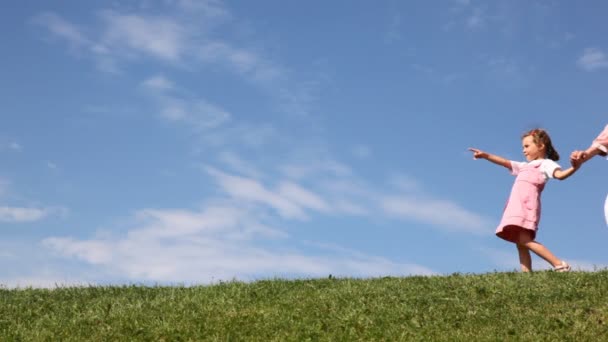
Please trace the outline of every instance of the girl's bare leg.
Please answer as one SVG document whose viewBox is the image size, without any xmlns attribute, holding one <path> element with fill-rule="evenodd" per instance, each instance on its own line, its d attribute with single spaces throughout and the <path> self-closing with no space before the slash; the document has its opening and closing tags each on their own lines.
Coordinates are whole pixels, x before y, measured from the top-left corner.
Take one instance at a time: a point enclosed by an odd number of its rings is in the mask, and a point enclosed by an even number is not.
<svg viewBox="0 0 608 342">
<path fill-rule="evenodd" d="M 522 272 L 531 272 L 532 270 L 532 262 L 531 258 L 530 251 L 526 246 L 517 244 L 517 246 L 516 244 L 518 250 L 519 258 L 521 269 Z"/>
<path fill-rule="evenodd" d="M 518 247 L 523 246 L 530 250 L 543 259 L 549 263 L 554 267 L 561 266 L 562 261 L 559 259 L 543 245 L 533 240 L 532 241 L 531 233 L 525 230 L 526 229 L 521 229 L 519 235 Z"/>
</svg>

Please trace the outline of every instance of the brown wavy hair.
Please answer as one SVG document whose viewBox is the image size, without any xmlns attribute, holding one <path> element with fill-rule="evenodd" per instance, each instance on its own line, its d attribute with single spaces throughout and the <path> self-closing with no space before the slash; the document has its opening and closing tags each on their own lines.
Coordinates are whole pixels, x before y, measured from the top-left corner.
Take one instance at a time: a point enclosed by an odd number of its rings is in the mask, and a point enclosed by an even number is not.
<svg viewBox="0 0 608 342">
<path fill-rule="evenodd" d="M 541 144 L 545 146 L 546 157 L 554 161 L 558 161 L 560 157 L 558 152 L 555 149 L 552 144 L 551 139 L 549 135 L 545 130 L 538 128 L 530 130 L 522 135 L 522 139 L 528 136 L 532 136 L 534 142 L 537 146 Z"/>
</svg>

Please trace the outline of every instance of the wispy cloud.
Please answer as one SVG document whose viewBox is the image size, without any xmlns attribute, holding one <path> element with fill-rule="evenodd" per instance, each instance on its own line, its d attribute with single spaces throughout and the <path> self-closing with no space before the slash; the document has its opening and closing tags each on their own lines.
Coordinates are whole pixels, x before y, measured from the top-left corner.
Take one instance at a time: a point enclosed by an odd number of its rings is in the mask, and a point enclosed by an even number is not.
<svg viewBox="0 0 608 342">
<path fill-rule="evenodd" d="M 178 62 L 183 58 L 188 42 L 188 30 L 181 25 L 175 20 L 163 17 L 144 16 L 132 15 L 125 15 L 109 11 L 104 11 L 101 16 L 105 23 L 105 31 L 102 36 L 101 43 L 105 51 L 112 51 L 115 53 L 123 53 L 125 57 L 133 57 L 135 54 L 140 53 L 160 59 L 172 62 Z"/>
<path fill-rule="evenodd" d="M 450 20 L 442 28 L 447 31 L 451 31 L 455 27 L 463 27 L 468 30 L 475 31 L 485 28 L 492 17 L 488 13 L 486 6 L 473 5 L 471 0 L 452 0 L 453 5 L 448 8 L 451 16 Z"/>
<path fill-rule="evenodd" d="M 227 151 L 221 151 L 218 156 L 219 161 L 236 172 L 249 177 L 256 179 L 262 178 L 262 172 L 257 168 L 253 165 L 233 152 Z"/>
<path fill-rule="evenodd" d="M 397 263 L 387 259 L 344 250 L 340 246 L 319 251 L 303 250 L 297 247 L 301 242 L 293 240 L 287 229 L 293 221 L 314 220 L 323 215 L 356 216 L 365 218 L 411 220 L 428 224 L 439 229 L 472 233 L 479 233 L 480 228 L 486 228 L 484 219 L 447 200 L 428 199 L 424 200 L 403 195 L 389 195 L 364 184 L 360 184 L 352 174 L 337 176 L 331 168 L 309 165 L 315 173 L 302 179 L 306 186 L 294 179 L 284 179 L 259 175 L 259 169 L 247 176 L 231 174 L 208 165 L 204 171 L 218 183 L 218 194 L 199 210 L 173 209 L 143 209 L 136 212 L 134 226 L 122 234 L 82 240 L 71 237 L 51 237 L 44 240 L 44 245 L 60 256 L 93 265 L 119 279 L 159 282 L 209 282 L 228 279 L 253 280 L 261 277 L 284 276 L 301 276 L 312 277 L 328 275 L 365 276 L 420 274 L 435 273 L 424 266 L 411 263 Z M 277 239 L 282 241 L 281 245 L 289 248 L 270 248 Z M 275 179 L 270 185 L 254 177 L 255 173 L 262 179 Z M 230 159 L 242 168 L 238 156 L 230 155 Z M 324 240 L 312 244 L 324 245 Z M 325 178 L 325 182 L 313 180 Z"/>
<path fill-rule="evenodd" d="M 169 91 L 175 89 L 174 83 L 163 76 L 154 76 L 143 81 L 140 85 L 145 89 L 150 90 L 153 97 L 160 105 L 160 116 L 165 119 L 171 122 L 184 122 L 198 131 L 202 131 L 218 127 L 228 122 L 231 118 L 231 114 L 218 106 L 211 103 L 204 99 L 199 98 L 191 99 L 184 96 L 170 94 Z"/>
<path fill-rule="evenodd" d="M 174 98 L 165 98 L 163 107 L 161 113 L 162 117 L 170 121 L 179 121 L 187 123 L 200 130 L 215 128 L 225 123 L 230 120 L 231 114 L 219 107 L 210 103 L 203 99 L 199 99 L 194 102 L 181 100 Z"/>
<path fill-rule="evenodd" d="M 146 88 L 156 91 L 160 92 L 164 92 L 170 90 L 174 88 L 174 85 L 172 81 L 161 75 L 157 75 L 152 77 L 151 77 L 143 81 L 142 85 Z"/>
<path fill-rule="evenodd" d="M 284 137 L 275 125 L 268 123 L 251 123 L 242 120 L 236 121 L 231 125 L 223 127 L 209 132 L 201 137 L 202 141 L 213 146 L 222 148 L 237 147 L 242 147 L 253 150 L 260 150 L 271 144 L 277 144 L 281 142 L 286 142 Z"/>
<path fill-rule="evenodd" d="M 10 141 L 6 142 L 0 142 L 0 152 L 5 151 L 9 151 L 18 152 L 22 150 L 23 149 L 22 145 L 15 141 Z"/>
<path fill-rule="evenodd" d="M 73 47 L 82 47 L 91 45 L 91 43 L 85 36 L 78 27 L 65 20 L 55 13 L 49 12 L 44 12 L 32 18 L 32 23 L 47 28 L 53 36 L 63 39 Z"/>
<path fill-rule="evenodd" d="M 478 29 L 484 26 L 486 22 L 486 16 L 482 8 L 476 7 L 477 8 L 473 8 L 472 12 L 468 17 L 466 20 L 466 24 L 467 28 L 472 29 Z"/>
<path fill-rule="evenodd" d="M 384 42 L 389 44 L 401 40 L 401 27 L 402 19 L 400 13 L 393 13 L 389 21 L 389 26 L 384 36 Z"/>
<path fill-rule="evenodd" d="M 385 213 L 398 218 L 407 220 L 411 220 L 434 225 L 441 229 L 452 231 L 463 231 L 478 234 L 485 234 L 489 225 L 488 220 L 475 213 L 468 210 L 451 201 L 435 199 L 426 199 L 417 197 L 401 196 L 396 197 L 387 197 L 383 199 L 382 207 Z"/>
<path fill-rule="evenodd" d="M 36 208 L 18 207 L 0 206 L 0 222 L 28 222 L 37 221 L 42 219 L 51 214 L 53 210 L 44 208 Z"/>
<path fill-rule="evenodd" d="M 129 65 L 149 59 L 171 66 L 178 70 L 204 70 L 210 66 L 219 67 L 238 76 L 244 81 L 259 88 L 276 101 L 278 109 L 288 114 L 301 116 L 308 114 L 310 105 L 314 100 L 318 82 L 293 82 L 290 75 L 293 71 L 268 57 L 262 46 L 256 48 L 255 40 L 250 39 L 248 45 L 236 44 L 217 32 L 223 30 L 230 32 L 229 21 L 232 15 L 221 1 L 182 1 L 167 1 L 169 8 L 166 14 L 159 15 L 124 13 L 114 10 L 106 10 L 99 12 L 100 26 L 90 25 L 85 29 L 71 23 L 57 14 L 49 12 L 38 15 L 32 21 L 47 30 L 52 36 L 62 39 L 82 54 L 92 59 L 100 71 L 112 73 L 123 73 Z"/>
<path fill-rule="evenodd" d="M 72 238 L 49 238 L 44 241 L 44 245 L 59 255 L 77 259 L 101 268 L 111 274 L 141 281 L 164 282 L 206 283 L 228 279 L 253 280 L 261 277 L 290 276 L 316 277 L 329 275 L 367 276 L 418 274 L 429 274 L 434 272 L 420 265 L 395 263 L 379 257 L 335 253 L 314 255 L 305 254 L 296 250 L 269 250 L 256 243 L 256 237 L 285 239 L 286 235 L 267 227 L 246 209 L 213 205 L 201 211 L 143 210 L 137 213 L 140 225 L 130 230 L 126 237 L 110 239 L 77 240 Z"/>
<path fill-rule="evenodd" d="M 16 142 L 12 142 L 9 144 L 9 148 L 14 151 L 20 151 L 22 150 L 22 146 L 18 143 Z"/>
<path fill-rule="evenodd" d="M 155 75 L 141 82 L 141 89 L 145 90 L 155 104 L 154 108 L 158 108 L 158 116 L 168 122 L 184 124 L 197 134 L 206 147 L 210 146 L 217 148 L 243 147 L 257 149 L 279 139 L 279 135 L 273 125 L 265 123 L 250 124 L 242 120 L 233 119 L 233 114 L 220 106 L 206 99 L 193 95 L 188 91 L 181 88 L 168 78 L 162 75 Z M 227 162 L 229 158 L 223 154 L 223 161 Z M 232 157 L 230 161 L 234 167 L 235 161 Z M 205 148 L 205 153 L 209 154 L 209 150 Z M 221 150 L 216 153 L 221 156 Z"/>
<path fill-rule="evenodd" d="M 199 22 L 206 22 L 198 15 L 199 20 L 194 20 L 179 13 L 163 15 L 125 14 L 110 10 L 100 11 L 101 28 L 89 29 L 91 38 L 86 37 L 83 29 L 71 23 L 57 14 L 49 12 L 34 17 L 33 22 L 47 29 L 51 35 L 65 40 L 72 46 L 88 51 L 97 62 L 98 66 L 103 66 L 104 70 L 116 71 L 120 62 L 127 63 L 149 57 L 180 67 L 193 68 L 200 64 L 213 64 L 224 65 L 231 71 L 257 83 L 267 85 L 276 81 L 284 81 L 285 69 L 247 48 L 235 47 L 227 41 L 213 39 L 208 28 Z M 217 1 L 178 1 L 176 5 L 182 9 L 190 9 L 195 14 L 204 13 L 204 18 L 226 16 L 229 12 Z"/>
<path fill-rule="evenodd" d="M 210 41 L 203 44 L 193 51 L 199 61 L 206 63 L 212 63 L 226 66 L 230 71 L 247 76 L 250 80 L 265 84 L 283 80 L 285 73 L 285 69 L 267 60 L 261 58 L 257 53 L 241 48 L 234 47 L 227 42 L 217 41 Z"/>
<path fill-rule="evenodd" d="M 579 58 L 576 64 L 581 68 L 586 71 L 594 71 L 608 67 L 608 57 L 602 50 L 595 48 L 587 48 Z"/>
<path fill-rule="evenodd" d="M 290 178 L 297 179 L 301 179 L 311 177 L 318 174 L 329 174 L 333 176 L 343 177 L 352 175 L 352 170 L 348 165 L 330 158 L 322 157 L 317 158 L 306 159 L 306 162 L 296 162 L 283 164 L 280 168 L 283 174 Z"/>
<path fill-rule="evenodd" d="M 224 191 L 235 199 L 240 200 L 248 201 L 265 205 L 276 210 L 280 216 L 287 218 L 296 218 L 301 219 L 305 218 L 304 207 L 280 194 L 268 189 L 262 184 L 256 180 L 244 177 L 231 175 L 212 168 L 207 168 L 207 172 L 214 177 Z"/>
<path fill-rule="evenodd" d="M 202 13 L 206 18 L 211 19 L 226 19 L 232 17 L 228 11 L 220 0 L 176 0 L 176 4 L 181 10 L 186 11 L 190 13 Z M 168 3 L 171 3 L 171 0 L 169 0 Z"/>
</svg>

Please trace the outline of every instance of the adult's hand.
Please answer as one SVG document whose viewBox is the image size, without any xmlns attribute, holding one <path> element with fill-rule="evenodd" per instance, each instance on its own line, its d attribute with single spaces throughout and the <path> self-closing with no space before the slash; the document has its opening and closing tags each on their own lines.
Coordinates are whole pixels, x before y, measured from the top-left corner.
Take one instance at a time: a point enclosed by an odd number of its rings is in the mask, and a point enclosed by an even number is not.
<svg viewBox="0 0 608 342">
<path fill-rule="evenodd" d="M 570 162 L 574 164 L 575 163 L 583 162 L 587 159 L 587 155 L 586 151 L 575 150 L 577 151 L 573 151 L 570 156 Z"/>
</svg>

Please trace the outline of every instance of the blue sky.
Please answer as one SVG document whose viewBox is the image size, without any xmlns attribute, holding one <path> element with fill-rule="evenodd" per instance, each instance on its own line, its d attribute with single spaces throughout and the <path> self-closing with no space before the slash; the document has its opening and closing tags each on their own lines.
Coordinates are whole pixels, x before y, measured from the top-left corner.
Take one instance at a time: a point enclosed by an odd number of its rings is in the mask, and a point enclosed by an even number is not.
<svg viewBox="0 0 608 342">
<path fill-rule="evenodd" d="M 522 160 L 520 136 L 526 130 L 539 126 L 548 130 L 566 168 L 571 150 L 586 148 L 608 121 L 608 28 L 605 24 L 608 3 L 590 0 L 583 5 L 562 1 L 271 1 L 167 0 L 163 1 L 53 2 L 23 1 L 0 14 L 1 59 L 0 194 L 0 283 L 4 286 L 44 286 L 84 284 L 208 284 L 219 280 L 341 276 L 366 277 L 512 271 L 518 268 L 516 248 L 493 235 L 514 178 L 505 169 L 484 161 L 474 161 L 466 148 L 475 147 L 515 160 Z M 538 240 L 579 270 L 606 268 L 608 235 L 602 209 L 608 186 L 602 180 L 608 163 L 597 157 L 567 181 L 552 180 L 545 189 Z M 535 258 L 534 268 L 546 268 L 544 261 Z"/>
</svg>

